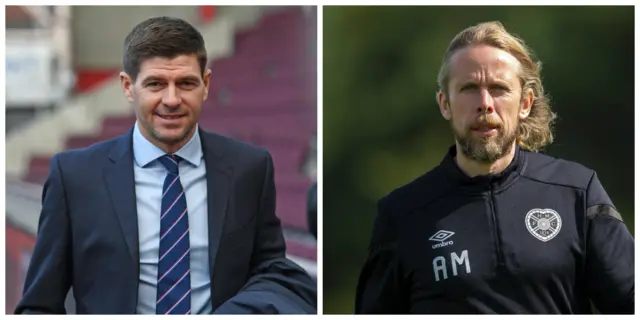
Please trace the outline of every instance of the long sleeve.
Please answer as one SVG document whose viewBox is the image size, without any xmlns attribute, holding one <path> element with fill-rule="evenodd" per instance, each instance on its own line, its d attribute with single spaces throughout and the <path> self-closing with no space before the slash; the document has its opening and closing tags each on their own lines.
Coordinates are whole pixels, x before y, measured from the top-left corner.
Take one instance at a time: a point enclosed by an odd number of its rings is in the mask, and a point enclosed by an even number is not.
<svg viewBox="0 0 640 320">
<path fill-rule="evenodd" d="M 633 314 L 634 310 L 634 240 L 598 179 L 594 173 L 588 189 L 587 210 L 587 234 L 586 283 L 589 295 L 598 310 L 605 314 Z"/>
<path fill-rule="evenodd" d="M 216 309 L 214 313 L 219 314 L 243 314 L 247 313 L 290 314 L 316 314 L 317 297 L 315 281 L 300 267 L 285 257 L 285 244 L 279 220 L 275 214 L 275 188 L 272 159 L 269 154 L 265 162 L 266 167 L 264 183 L 258 219 L 257 235 L 254 241 L 255 245 L 251 263 L 251 277 L 239 293 Z"/>
<path fill-rule="evenodd" d="M 355 310 L 356 314 L 409 314 L 409 304 L 408 294 L 403 274 L 402 265 L 398 255 L 398 232 L 397 227 L 394 223 L 384 205 L 384 201 L 380 201 L 379 207 L 370 242 L 368 256 L 360 275 L 357 288 Z"/>
<path fill-rule="evenodd" d="M 24 294 L 15 311 L 16 314 L 29 313 L 61 314 L 66 313 L 64 304 L 71 285 L 72 272 L 71 267 L 71 244 L 70 223 L 67 210 L 62 174 L 59 167 L 59 158 L 55 155 L 51 161 L 50 174 L 44 186 L 43 192 L 42 209 L 40 217 L 36 243 L 25 280 Z"/>
</svg>

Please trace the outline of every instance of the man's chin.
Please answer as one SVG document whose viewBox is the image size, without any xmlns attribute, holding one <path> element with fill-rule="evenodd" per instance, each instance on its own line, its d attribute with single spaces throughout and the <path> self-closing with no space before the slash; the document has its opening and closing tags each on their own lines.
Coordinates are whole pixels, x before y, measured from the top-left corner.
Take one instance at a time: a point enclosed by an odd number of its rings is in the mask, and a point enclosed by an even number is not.
<svg viewBox="0 0 640 320">
<path fill-rule="evenodd" d="M 479 141 L 475 140 L 471 142 L 471 144 L 466 146 L 462 146 L 462 150 L 466 157 L 478 162 L 483 163 L 491 163 L 496 161 L 505 155 L 500 147 L 496 142 L 492 141 Z"/>
<path fill-rule="evenodd" d="M 183 128 L 171 129 L 169 130 L 164 128 L 156 131 L 156 139 L 164 143 L 169 144 L 173 144 L 178 143 L 186 139 L 190 131 Z"/>
</svg>

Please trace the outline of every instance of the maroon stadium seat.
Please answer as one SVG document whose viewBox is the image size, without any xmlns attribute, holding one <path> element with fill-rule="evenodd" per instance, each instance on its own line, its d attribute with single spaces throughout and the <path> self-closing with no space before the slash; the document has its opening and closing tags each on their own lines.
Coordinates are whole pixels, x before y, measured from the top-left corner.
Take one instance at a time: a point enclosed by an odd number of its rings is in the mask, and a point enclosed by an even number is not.
<svg viewBox="0 0 640 320">
<path fill-rule="evenodd" d="M 317 260 L 317 251 L 315 246 L 314 246 L 293 240 L 289 240 L 286 242 L 287 248 L 287 252 L 290 254 L 307 259 L 313 260 Z"/>
</svg>

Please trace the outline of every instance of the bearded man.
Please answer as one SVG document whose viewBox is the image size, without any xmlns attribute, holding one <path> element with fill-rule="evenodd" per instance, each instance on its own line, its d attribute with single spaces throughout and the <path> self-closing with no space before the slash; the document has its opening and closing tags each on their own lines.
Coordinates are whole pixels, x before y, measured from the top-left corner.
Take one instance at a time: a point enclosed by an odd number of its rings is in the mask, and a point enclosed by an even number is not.
<svg viewBox="0 0 640 320">
<path fill-rule="evenodd" d="M 576 163 L 554 158 L 538 152 L 553 141 L 551 126 L 555 118 L 541 82 L 539 66 L 522 40 L 510 34 L 499 22 L 487 22 L 465 29 L 454 38 L 447 49 L 438 78 L 439 86 L 437 101 L 442 115 L 451 125 L 455 142 L 439 165 L 429 172 L 380 199 L 367 260 L 362 270 L 357 289 L 356 313 L 447 313 L 592 313 L 592 304 L 602 313 L 634 313 L 634 240 L 593 170 Z"/>
</svg>

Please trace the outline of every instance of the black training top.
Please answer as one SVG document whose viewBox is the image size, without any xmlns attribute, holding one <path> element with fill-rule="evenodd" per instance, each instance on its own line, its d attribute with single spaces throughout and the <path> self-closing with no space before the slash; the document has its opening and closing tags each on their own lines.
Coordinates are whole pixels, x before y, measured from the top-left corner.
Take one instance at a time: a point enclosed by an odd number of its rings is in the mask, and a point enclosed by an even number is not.
<svg viewBox="0 0 640 320">
<path fill-rule="evenodd" d="M 591 313 L 590 299 L 601 313 L 634 313 L 634 241 L 594 172 L 579 164 L 516 148 L 513 162 L 501 173 L 470 178 L 459 169 L 455 162 L 455 147 L 452 147 L 439 166 L 408 184 L 395 190 L 380 200 L 367 260 L 362 271 L 357 288 L 356 313 L 396 314 L 417 313 L 443 313 L 450 314 L 475 313 Z"/>
</svg>

